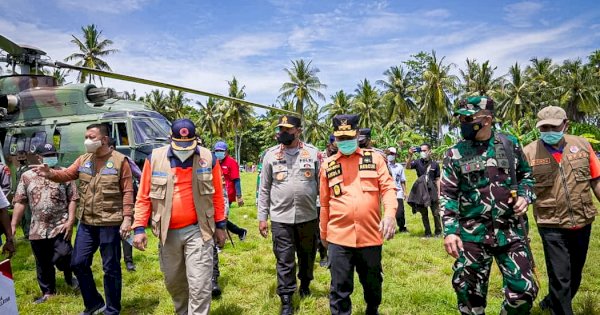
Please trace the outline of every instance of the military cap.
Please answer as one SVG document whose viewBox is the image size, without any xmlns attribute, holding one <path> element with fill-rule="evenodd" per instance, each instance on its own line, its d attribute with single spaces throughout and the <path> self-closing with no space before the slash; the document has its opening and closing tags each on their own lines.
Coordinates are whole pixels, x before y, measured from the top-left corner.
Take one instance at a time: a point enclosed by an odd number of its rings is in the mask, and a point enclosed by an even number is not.
<svg viewBox="0 0 600 315">
<path fill-rule="evenodd" d="M 290 115 L 284 115 L 279 118 L 279 119 L 277 127 L 285 127 L 290 128 L 297 127 L 301 127 L 301 119 L 298 117 Z"/>
<path fill-rule="evenodd" d="M 494 101 L 490 97 L 486 96 L 476 96 L 474 97 L 470 97 L 466 99 L 462 99 L 459 103 L 457 110 L 454 111 L 454 115 L 461 115 L 470 116 L 482 110 L 489 110 L 494 111 Z"/>
<path fill-rule="evenodd" d="M 329 143 L 331 144 L 335 142 L 335 136 L 332 134 L 330 134 L 329 139 Z"/>
<path fill-rule="evenodd" d="M 173 149 L 178 150 L 191 150 L 196 148 L 197 144 L 195 129 L 195 126 L 191 120 L 183 118 L 185 119 L 179 119 L 174 121 L 171 127 L 171 145 Z"/>
<path fill-rule="evenodd" d="M 36 152 L 38 154 L 42 156 L 46 156 L 55 155 L 57 154 L 57 152 L 53 144 L 48 143 L 37 147 Z"/>
<path fill-rule="evenodd" d="M 567 118 L 566 112 L 563 108 L 556 106 L 547 106 L 539 111 L 537 115 L 539 120 L 536 125 L 536 129 L 544 125 L 558 126 L 562 124 Z"/>
<path fill-rule="evenodd" d="M 359 117 L 358 115 L 346 114 L 338 115 L 333 117 L 333 124 L 334 130 L 333 135 L 336 137 L 344 136 L 348 136 L 355 137 L 357 133 L 358 129 Z"/>
<path fill-rule="evenodd" d="M 361 128 L 359 131 L 360 136 L 365 136 L 367 138 L 371 138 L 371 129 L 369 128 Z"/>
</svg>

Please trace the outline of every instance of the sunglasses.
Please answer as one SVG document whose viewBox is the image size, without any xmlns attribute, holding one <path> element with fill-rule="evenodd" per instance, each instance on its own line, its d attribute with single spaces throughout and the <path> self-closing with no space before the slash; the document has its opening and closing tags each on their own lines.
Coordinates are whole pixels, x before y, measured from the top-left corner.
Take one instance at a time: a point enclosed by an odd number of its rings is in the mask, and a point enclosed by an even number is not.
<svg viewBox="0 0 600 315">
<path fill-rule="evenodd" d="M 491 117 L 488 115 L 481 115 L 479 116 L 461 116 L 459 117 L 459 121 L 462 122 L 470 123 L 480 118 Z"/>
</svg>

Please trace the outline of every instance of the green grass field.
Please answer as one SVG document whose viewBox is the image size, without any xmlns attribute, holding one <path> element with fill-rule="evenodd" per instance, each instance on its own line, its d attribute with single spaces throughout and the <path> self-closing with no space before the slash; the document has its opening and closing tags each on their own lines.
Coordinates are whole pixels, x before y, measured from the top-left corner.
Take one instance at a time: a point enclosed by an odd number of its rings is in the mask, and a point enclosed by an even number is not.
<svg viewBox="0 0 600 315">
<path fill-rule="evenodd" d="M 384 276 L 383 301 L 380 310 L 382 314 L 456 314 L 456 299 L 450 282 L 453 259 L 444 252 L 442 238 L 422 239 L 423 229 L 419 215 L 413 215 L 408 205 L 406 211 L 409 234 L 398 235 L 384 244 L 383 257 Z M 246 206 L 232 208 L 230 220 L 249 230 L 246 242 L 240 242 L 234 235 L 235 247 L 228 243 L 220 256 L 222 297 L 212 302 L 212 314 L 278 314 L 280 302 L 275 292 L 276 288 L 275 260 L 270 239 L 263 239 L 258 232 L 254 200 L 256 174 L 243 173 L 242 184 Z M 128 273 L 123 266 L 122 314 L 173 314 L 172 302 L 164 286 L 162 274 L 159 269 L 156 237 L 150 236 L 149 250 L 142 252 L 134 250 L 134 260 L 137 266 L 137 272 Z M 33 300 L 41 294 L 36 280 L 35 263 L 28 241 L 18 240 L 17 253 L 12 262 L 19 310 L 21 314 L 77 314 L 84 309 L 80 295 L 66 286 L 61 274 L 57 274 L 57 285 L 58 295 L 44 304 L 34 305 Z M 574 301 L 576 314 L 600 314 L 600 267 L 597 263 L 600 259 L 600 236 L 594 231 L 581 287 Z M 328 296 L 329 280 L 328 270 L 315 265 L 315 280 L 310 284 L 314 296 L 300 300 L 295 294 L 294 303 L 297 314 L 329 314 Z M 541 241 L 534 223 L 531 232 L 533 250 L 541 277 L 542 287 L 532 314 L 543 314 L 536 304 L 548 291 L 546 272 Z M 494 267 L 489 288 L 487 314 L 497 314 L 503 297 L 501 286 L 502 282 L 498 269 Z M 352 297 L 355 314 L 364 314 L 364 305 L 360 283 L 355 277 L 355 291 Z M 94 259 L 93 269 L 98 288 L 102 291 L 102 270 L 99 252 Z M 407 171 L 410 188 L 415 178 L 414 171 Z"/>
</svg>

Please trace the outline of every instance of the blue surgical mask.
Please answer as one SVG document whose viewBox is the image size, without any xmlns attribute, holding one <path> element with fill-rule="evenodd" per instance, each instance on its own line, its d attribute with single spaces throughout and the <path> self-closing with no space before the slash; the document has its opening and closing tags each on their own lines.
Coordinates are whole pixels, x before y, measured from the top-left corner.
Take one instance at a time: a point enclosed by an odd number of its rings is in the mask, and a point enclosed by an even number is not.
<svg viewBox="0 0 600 315">
<path fill-rule="evenodd" d="M 349 140 L 337 141 L 337 146 L 340 152 L 345 155 L 350 155 L 356 151 L 358 147 L 358 143 L 357 139 L 353 139 Z"/>
<path fill-rule="evenodd" d="M 217 151 L 215 153 L 216 158 L 220 160 L 224 159 L 225 155 L 225 152 Z"/>
<path fill-rule="evenodd" d="M 541 132 L 541 140 L 550 145 L 556 145 L 563 137 L 564 132 L 562 131 L 550 131 L 546 132 Z"/>
<path fill-rule="evenodd" d="M 58 163 L 58 158 L 56 156 L 53 156 L 49 157 L 43 157 L 43 163 L 48 165 L 48 167 L 53 167 L 57 165 Z"/>
</svg>

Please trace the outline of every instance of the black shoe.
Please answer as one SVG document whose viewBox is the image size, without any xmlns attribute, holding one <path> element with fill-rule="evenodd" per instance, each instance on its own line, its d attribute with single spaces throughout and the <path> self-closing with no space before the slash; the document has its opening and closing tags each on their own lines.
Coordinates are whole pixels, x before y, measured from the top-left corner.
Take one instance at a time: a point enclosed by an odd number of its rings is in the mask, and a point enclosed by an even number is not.
<svg viewBox="0 0 600 315">
<path fill-rule="evenodd" d="M 134 263 L 132 262 L 126 262 L 126 267 L 127 271 L 131 272 L 136 271 L 136 267 Z"/>
<path fill-rule="evenodd" d="M 280 314 L 283 315 L 291 315 L 293 314 L 292 295 L 283 295 L 279 298 L 281 298 L 281 310 Z"/>
<path fill-rule="evenodd" d="M 549 295 L 546 295 L 543 300 L 539 303 L 539 306 L 541 310 L 547 310 L 551 309 L 551 301 Z"/>
<path fill-rule="evenodd" d="M 245 240 L 247 235 L 247 230 L 245 229 L 241 229 L 243 230 L 241 234 L 239 234 L 239 237 L 240 241 L 244 241 Z"/>
<path fill-rule="evenodd" d="M 399 233 L 407 233 L 409 232 L 407 228 L 405 227 L 403 227 L 399 229 Z"/>
<path fill-rule="evenodd" d="M 43 296 L 37 299 L 32 303 L 36 304 L 40 304 L 45 302 L 52 296 L 54 295 L 52 294 L 44 294 Z"/>
<path fill-rule="evenodd" d="M 300 297 L 303 298 L 309 296 L 311 293 L 309 286 L 309 284 L 304 285 L 303 283 L 300 287 L 299 292 Z"/>
<path fill-rule="evenodd" d="M 213 298 L 217 298 L 221 296 L 222 292 L 220 287 L 218 283 L 218 278 L 212 278 L 212 296 Z"/>
<path fill-rule="evenodd" d="M 367 307 L 367 308 L 365 312 L 365 315 L 379 315 L 378 308 L 372 308 L 368 306 Z"/>
<path fill-rule="evenodd" d="M 91 309 L 87 309 L 87 308 L 81 313 L 78 315 L 96 315 L 101 313 L 105 311 L 106 307 L 104 303 L 101 304 Z"/>
<path fill-rule="evenodd" d="M 325 268 L 329 267 L 329 263 L 328 258 L 329 257 L 326 256 L 322 257 L 319 263 L 320 267 L 324 267 Z"/>
</svg>

